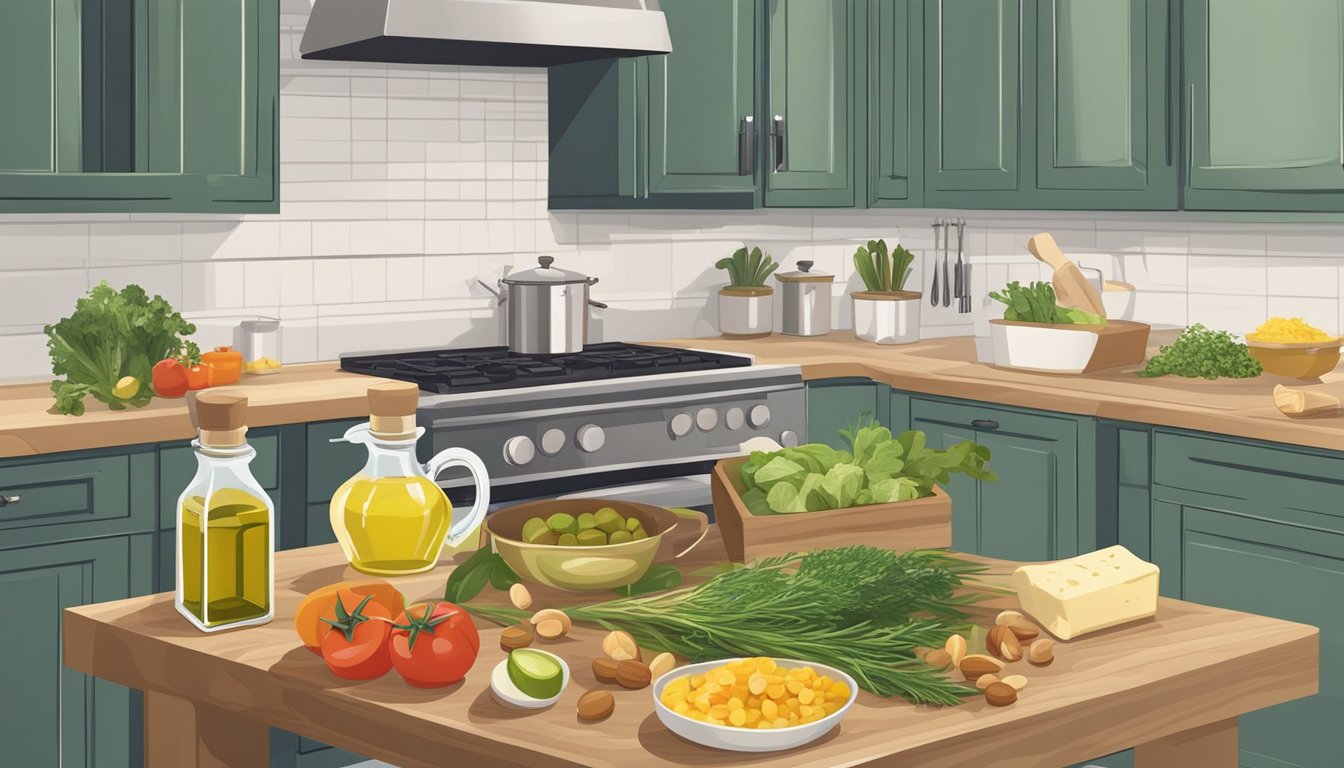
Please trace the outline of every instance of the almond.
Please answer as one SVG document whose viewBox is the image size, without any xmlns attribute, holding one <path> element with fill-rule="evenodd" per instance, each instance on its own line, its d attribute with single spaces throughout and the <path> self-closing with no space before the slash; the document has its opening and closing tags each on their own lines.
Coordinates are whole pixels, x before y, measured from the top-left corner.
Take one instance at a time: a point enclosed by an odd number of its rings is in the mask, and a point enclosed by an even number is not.
<svg viewBox="0 0 1344 768">
<path fill-rule="evenodd" d="M 999 681 L 998 675 L 993 674 L 984 674 L 975 681 L 975 687 L 982 691 L 991 684 Z"/>
<path fill-rule="evenodd" d="M 1017 690 L 1010 685 L 1001 681 L 989 684 L 984 690 L 986 701 L 993 706 L 1006 706 L 1014 703 L 1017 699 Z"/>
<path fill-rule="evenodd" d="M 520 610 L 526 610 L 532 605 L 532 595 L 526 586 L 521 583 L 515 583 L 509 589 L 509 595 L 511 603 Z"/>
<path fill-rule="evenodd" d="M 561 630 L 558 634 L 552 635 L 548 635 L 542 632 L 538 628 L 538 633 L 545 637 L 557 637 L 568 634 L 572 626 L 569 616 L 560 610 L 547 608 L 534 613 L 530 620 L 533 625 L 538 627 L 543 623 L 549 621 L 553 621 L 561 624 Z"/>
<path fill-rule="evenodd" d="M 1023 622 L 1025 617 L 1021 612 L 1013 610 L 1005 610 L 998 614 L 995 621 L 996 626 L 1013 626 Z"/>
<path fill-rule="evenodd" d="M 638 660 L 624 660 L 617 663 L 615 675 L 615 682 L 628 689 L 641 689 L 650 685 L 652 674 L 648 666 Z"/>
<path fill-rule="evenodd" d="M 1043 638 L 1037 640 L 1030 645 L 1027 655 L 1028 661 L 1035 666 L 1048 666 L 1054 659 L 1054 641 L 1047 638 Z"/>
<path fill-rule="evenodd" d="M 946 650 L 939 649 L 932 651 L 925 656 L 923 660 L 925 663 L 937 669 L 942 670 L 946 669 L 953 664 L 951 656 Z"/>
<path fill-rule="evenodd" d="M 992 655 L 1009 662 L 1019 661 L 1023 655 L 1021 644 L 1010 627 L 1002 625 L 997 625 L 990 629 L 986 637 L 986 650 Z"/>
<path fill-rule="evenodd" d="M 676 666 L 676 658 L 670 653 L 664 652 L 656 655 L 648 664 L 652 678 L 656 679 L 673 670 Z"/>
<path fill-rule="evenodd" d="M 536 623 L 535 628 L 536 634 L 541 637 L 547 639 L 556 639 L 565 635 L 567 628 L 563 622 L 553 619 L 546 619 Z"/>
<path fill-rule="evenodd" d="M 958 634 L 954 634 L 949 636 L 945 644 L 944 649 L 949 655 L 953 665 L 960 665 L 960 663 L 967 653 L 968 645 L 966 638 L 962 635 Z"/>
<path fill-rule="evenodd" d="M 534 631 L 532 626 L 525 622 L 505 628 L 502 633 L 500 640 L 501 649 L 507 652 L 531 645 L 534 639 Z"/>
<path fill-rule="evenodd" d="M 616 682 L 616 672 L 619 662 L 608 657 L 599 657 L 593 660 L 592 667 L 593 672 L 596 679 L 602 682 L 611 683 Z"/>
<path fill-rule="evenodd" d="M 1039 636 L 1039 630 L 1033 626 L 1022 624 L 1009 627 L 1020 643 L 1025 643 L 1035 639 Z"/>
<path fill-rule="evenodd" d="M 640 658 L 639 649 L 635 640 L 631 634 L 620 629 L 609 633 L 602 641 L 602 650 L 609 656 L 618 661 Z"/>
<path fill-rule="evenodd" d="M 988 674 L 997 674 L 1003 670 L 1004 664 L 997 659 L 982 654 L 970 654 L 963 658 L 959 668 L 966 680 L 973 682 L 983 675 Z"/>
<path fill-rule="evenodd" d="M 1027 678 L 1022 675 L 1010 675 L 1002 678 L 1002 682 L 1014 688 L 1014 690 L 1020 691 L 1025 688 L 1028 682 Z"/>
<path fill-rule="evenodd" d="M 587 692 L 580 697 L 577 704 L 577 714 L 579 719 L 587 721 L 596 721 L 606 718 L 613 712 L 615 703 L 614 697 L 608 690 L 593 690 Z"/>
</svg>

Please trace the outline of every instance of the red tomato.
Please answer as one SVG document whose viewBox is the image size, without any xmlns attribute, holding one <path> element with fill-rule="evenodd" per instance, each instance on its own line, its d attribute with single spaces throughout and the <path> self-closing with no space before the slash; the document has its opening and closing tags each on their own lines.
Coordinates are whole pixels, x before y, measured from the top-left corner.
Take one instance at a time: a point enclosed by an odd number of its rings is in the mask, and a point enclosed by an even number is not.
<svg viewBox="0 0 1344 768">
<path fill-rule="evenodd" d="M 188 385 L 189 390 L 197 390 L 206 388 L 212 385 L 213 373 L 209 364 L 202 363 L 185 368 Z"/>
<path fill-rule="evenodd" d="M 186 368 L 175 358 L 170 358 L 161 361 L 154 366 L 152 370 L 151 384 L 154 391 L 158 396 L 168 398 L 182 397 L 188 390 L 188 377 Z"/>
<path fill-rule="evenodd" d="M 392 666 L 387 639 L 391 628 L 389 612 L 382 605 L 371 601 L 373 596 L 341 591 L 335 605 L 335 616 L 322 619 L 332 627 L 321 640 L 321 655 L 332 673 L 345 679 L 362 680 L 374 679 L 386 673 Z"/>
<path fill-rule="evenodd" d="M 429 602 L 407 607 L 397 619 L 391 632 L 390 645 L 393 665 L 406 682 L 415 687 L 432 688 L 450 685 L 462 679 L 476 660 L 480 645 L 479 635 L 472 619 L 461 607 L 448 602 Z"/>
</svg>

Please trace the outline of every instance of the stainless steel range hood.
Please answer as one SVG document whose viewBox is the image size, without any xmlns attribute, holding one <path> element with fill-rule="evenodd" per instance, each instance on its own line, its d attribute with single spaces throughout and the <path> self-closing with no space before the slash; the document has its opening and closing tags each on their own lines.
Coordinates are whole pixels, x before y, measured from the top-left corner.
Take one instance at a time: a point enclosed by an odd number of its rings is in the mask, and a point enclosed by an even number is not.
<svg viewBox="0 0 1344 768">
<path fill-rule="evenodd" d="M 666 22 L 657 0 L 315 0 L 299 52 L 307 59 L 401 63 L 539 67 L 585 60 L 667 53 L 672 50 Z"/>
</svg>

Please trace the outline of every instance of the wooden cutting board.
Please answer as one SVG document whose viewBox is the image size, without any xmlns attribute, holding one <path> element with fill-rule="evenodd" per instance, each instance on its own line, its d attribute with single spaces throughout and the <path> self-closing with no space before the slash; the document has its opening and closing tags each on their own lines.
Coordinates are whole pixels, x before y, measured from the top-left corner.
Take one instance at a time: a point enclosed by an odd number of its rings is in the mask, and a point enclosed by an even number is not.
<svg viewBox="0 0 1344 768">
<path fill-rule="evenodd" d="M 1030 239 L 1027 245 L 1028 250 L 1039 260 L 1051 266 L 1054 270 L 1052 282 L 1058 302 L 1061 306 L 1079 309 L 1105 317 L 1105 308 L 1101 297 L 1096 289 L 1079 270 L 1078 266 L 1062 253 L 1052 236 L 1048 233 L 1040 233 Z"/>
</svg>

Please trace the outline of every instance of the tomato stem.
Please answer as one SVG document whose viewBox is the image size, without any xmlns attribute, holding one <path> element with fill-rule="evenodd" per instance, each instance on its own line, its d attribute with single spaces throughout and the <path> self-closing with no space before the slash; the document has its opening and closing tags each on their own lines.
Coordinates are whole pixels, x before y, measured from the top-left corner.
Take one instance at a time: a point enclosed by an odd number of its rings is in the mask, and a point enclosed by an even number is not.
<svg viewBox="0 0 1344 768">
<path fill-rule="evenodd" d="M 407 649 L 412 649 L 420 632 L 424 631 L 432 634 L 433 629 L 456 614 L 456 610 L 432 619 L 428 618 L 436 607 L 436 602 L 425 603 L 426 608 L 423 614 L 418 617 L 413 614 L 409 608 L 405 611 L 408 621 L 406 625 L 392 623 L 395 628 L 409 631 Z"/>
<path fill-rule="evenodd" d="M 371 618 L 362 612 L 373 596 L 371 594 L 364 597 L 353 612 L 346 611 L 338 589 L 335 607 L 336 619 L 322 617 L 321 620 L 344 634 L 348 643 L 353 641 L 353 637 L 356 627 L 361 623 Z"/>
</svg>

